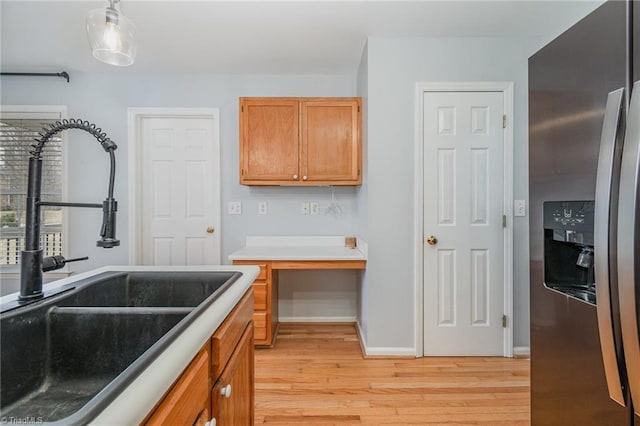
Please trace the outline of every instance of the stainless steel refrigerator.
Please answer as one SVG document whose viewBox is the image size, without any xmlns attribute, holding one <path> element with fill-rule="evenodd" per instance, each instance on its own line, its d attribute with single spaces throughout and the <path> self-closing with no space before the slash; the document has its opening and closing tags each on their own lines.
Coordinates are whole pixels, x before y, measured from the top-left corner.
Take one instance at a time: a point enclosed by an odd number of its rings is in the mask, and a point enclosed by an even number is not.
<svg viewBox="0 0 640 426">
<path fill-rule="evenodd" d="M 640 211 L 639 167 L 640 119 L 640 0 L 610 0 L 529 58 L 530 291 L 531 349 L 531 412 L 533 425 L 640 425 Z"/>
</svg>

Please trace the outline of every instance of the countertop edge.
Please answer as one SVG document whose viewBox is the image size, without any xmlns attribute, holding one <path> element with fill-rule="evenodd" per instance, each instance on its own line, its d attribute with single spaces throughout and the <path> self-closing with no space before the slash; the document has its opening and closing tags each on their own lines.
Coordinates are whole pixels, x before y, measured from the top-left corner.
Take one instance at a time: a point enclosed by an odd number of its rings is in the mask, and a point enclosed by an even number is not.
<svg viewBox="0 0 640 426">
<path fill-rule="evenodd" d="M 306 256 L 308 257 L 300 256 L 296 257 L 290 256 L 264 255 L 250 256 L 252 255 L 239 255 L 237 256 L 229 256 L 229 260 L 256 261 L 366 261 L 367 259 L 363 256 L 340 257 L 332 256 L 320 257 L 322 256 Z"/>
<path fill-rule="evenodd" d="M 291 249 L 291 253 L 282 253 L 283 246 L 273 248 L 267 247 L 245 247 L 232 253 L 228 257 L 229 260 L 254 260 L 277 261 L 277 260 L 288 261 L 366 261 L 367 259 L 365 254 L 357 248 L 351 249 L 346 249 L 337 246 L 336 250 L 341 250 L 343 253 L 313 253 L 313 247 L 300 247 L 292 246 L 285 249 Z"/>
</svg>

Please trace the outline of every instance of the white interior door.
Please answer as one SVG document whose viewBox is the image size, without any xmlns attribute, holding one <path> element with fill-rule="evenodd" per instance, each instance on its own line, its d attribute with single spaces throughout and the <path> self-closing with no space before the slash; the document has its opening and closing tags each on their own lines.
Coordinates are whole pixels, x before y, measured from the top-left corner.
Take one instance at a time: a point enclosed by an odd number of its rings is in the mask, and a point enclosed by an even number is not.
<svg viewBox="0 0 640 426">
<path fill-rule="evenodd" d="M 140 188 L 141 206 L 140 222 L 141 228 L 141 260 L 144 265 L 203 265 L 220 263 L 220 217 L 219 148 L 218 135 L 214 133 L 214 121 L 212 117 L 169 117 L 142 117 L 140 125 L 141 133 Z"/>
<path fill-rule="evenodd" d="M 504 111 L 504 96 L 502 92 L 425 92 L 423 97 L 424 193 L 424 231 L 425 235 L 424 258 L 424 356 L 471 355 L 483 356 L 503 355 L 504 271 L 503 201 L 504 143 L 503 117 Z M 432 235 L 437 241 L 428 241 Z"/>
</svg>

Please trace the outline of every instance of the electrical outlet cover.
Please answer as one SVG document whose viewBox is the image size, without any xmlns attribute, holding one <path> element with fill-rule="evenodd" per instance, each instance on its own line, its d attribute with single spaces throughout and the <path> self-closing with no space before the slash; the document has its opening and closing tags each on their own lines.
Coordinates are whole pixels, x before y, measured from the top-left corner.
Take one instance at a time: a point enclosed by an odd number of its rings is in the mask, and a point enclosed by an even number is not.
<svg viewBox="0 0 640 426">
<path fill-rule="evenodd" d="M 319 213 L 319 203 L 317 202 L 311 202 L 310 205 L 310 214 L 313 215 L 318 215 Z"/>
<path fill-rule="evenodd" d="M 263 201 L 258 203 L 258 214 L 262 215 L 266 215 L 268 210 L 267 209 L 267 202 Z"/>
</svg>

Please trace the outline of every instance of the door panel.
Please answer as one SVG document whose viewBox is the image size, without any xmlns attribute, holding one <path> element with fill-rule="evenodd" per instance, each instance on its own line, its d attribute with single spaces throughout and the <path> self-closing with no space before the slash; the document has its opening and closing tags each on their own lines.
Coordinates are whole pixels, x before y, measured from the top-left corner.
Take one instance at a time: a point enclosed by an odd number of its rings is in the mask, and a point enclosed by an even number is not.
<svg viewBox="0 0 640 426">
<path fill-rule="evenodd" d="M 142 263 L 157 265 L 189 265 L 216 264 L 220 263 L 219 242 L 220 237 L 215 228 L 219 222 L 220 209 L 219 202 L 214 201 L 216 183 L 213 178 L 219 173 L 214 173 L 215 161 L 213 119 L 202 118 L 158 117 L 142 119 L 141 209 L 142 243 Z"/>
<path fill-rule="evenodd" d="M 297 181 L 299 177 L 298 165 L 299 161 L 299 105 L 296 99 L 241 99 L 241 126 L 240 133 L 243 164 L 241 164 L 241 181 L 246 180 L 290 180 Z"/>
<path fill-rule="evenodd" d="M 426 246 L 424 252 L 425 322 L 424 355 L 503 355 L 503 333 L 502 321 L 504 301 L 503 257 L 504 253 L 502 217 L 503 213 L 504 133 L 502 125 L 504 105 L 503 92 L 429 92 L 424 94 L 424 233 L 438 238 L 435 244 Z"/>
<path fill-rule="evenodd" d="M 609 92 L 625 86 L 625 58 L 625 2 L 610 1 L 606 3 L 531 57 L 529 61 L 529 126 L 530 268 L 531 376 L 532 425 L 623 425 L 629 423 L 629 413 L 608 397 L 595 307 L 548 290 L 544 285 L 544 267 L 543 202 L 548 201 L 577 200 L 593 200 L 595 196 L 596 170 L 606 102 Z M 617 308 L 612 306 L 613 314 L 617 316 Z"/>
<path fill-rule="evenodd" d="M 640 0 L 633 0 L 632 5 L 633 20 L 632 26 L 633 36 L 632 40 L 636 41 L 632 45 L 633 64 L 632 75 L 632 83 L 640 80 Z"/>
<path fill-rule="evenodd" d="M 358 180 L 359 155 L 360 151 L 359 145 L 359 102 L 355 100 L 339 101 L 302 101 L 302 166 L 303 180 L 312 181 L 339 181 Z"/>
</svg>

